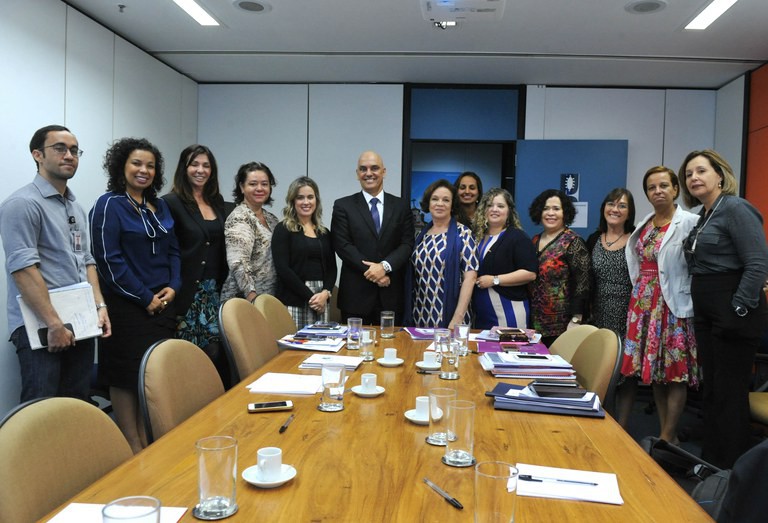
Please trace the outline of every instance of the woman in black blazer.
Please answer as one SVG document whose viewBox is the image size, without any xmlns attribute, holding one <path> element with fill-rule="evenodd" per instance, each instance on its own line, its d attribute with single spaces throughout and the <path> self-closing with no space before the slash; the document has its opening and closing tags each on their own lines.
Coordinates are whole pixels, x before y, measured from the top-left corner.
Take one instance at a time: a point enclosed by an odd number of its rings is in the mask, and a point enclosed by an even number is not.
<svg viewBox="0 0 768 523">
<path fill-rule="evenodd" d="M 527 284 L 535 280 L 538 268 L 538 262 L 533 244 L 530 239 L 522 230 L 511 194 L 507 190 L 495 188 L 487 192 L 482 198 L 475 215 L 475 231 L 478 243 L 478 254 L 480 258 L 480 268 L 473 297 L 474 327 L 481 329 L 489 329 L 494 326 L 527 328 L 529 321 L 530 309 L 527 291 Z"/>
<path fill-rule="evenodd" d="M 287 306 L 294 320 L 299 328 L 317 321 L 328 321 L 330 317 L 330 300 L 337 273 L 335 252 L 332 247 L 329 231 L 322 223 L 322 208 L 318 187 L 315 181 L 308 177 L 300 177 L 292 182 L 288 189 L 286 197 L 286 205 L 283 211 L 284 219 L 274 229 L 271 245 L 274 263 L 278 279 L 277 297 Z"/>
<path fill-rule="evenodd" d="M 175 230 L 181 253 L 181 270 L 182 286 L 176 298 L 178 315 L 177 337 L 192 342 L 202 349 L 216 362 L 219 351 L 218 343 L 219 339 L 218 310 L 221 287 L 228 273 L 224 239 L 225 203 L 219 191 L 216 160 L 209 148 L 202 145 L 191 145 L 181 152 L 174 179 L 172 192 L 163 197 L 170 208 L 175 224 Z"/>
</svg>

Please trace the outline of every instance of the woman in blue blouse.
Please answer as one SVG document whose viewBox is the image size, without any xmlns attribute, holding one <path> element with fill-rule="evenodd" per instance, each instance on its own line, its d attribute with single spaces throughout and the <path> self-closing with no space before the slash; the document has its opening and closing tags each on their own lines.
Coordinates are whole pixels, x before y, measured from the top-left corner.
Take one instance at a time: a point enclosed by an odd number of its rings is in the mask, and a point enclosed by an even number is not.
<svg viewBox="0 0 768 523">
<path fill-rule="evenodd" d="M 146 445 L 138 406 L 137 393 L 139 364 L 144 353 L 155 341 L 174 337 L 176 324 L 175 297 L 181 286 L 179 248 L 174 232 L 174 224 L 168 205 L 156 195 L 163 185 L 163 159 L 159 150 L 145 139 L 124 138 L 114 143 L 106 153 L 103 165 L 108 175 L 107 193 L 98 198 L 90 214 L 93 251 L 105 300 L 112 318 L 112 337 L 101 340 L 99 350 L 99 369 L 110 388 L 110 394 L 116 421 L 135 453 Z"/>
</svg>

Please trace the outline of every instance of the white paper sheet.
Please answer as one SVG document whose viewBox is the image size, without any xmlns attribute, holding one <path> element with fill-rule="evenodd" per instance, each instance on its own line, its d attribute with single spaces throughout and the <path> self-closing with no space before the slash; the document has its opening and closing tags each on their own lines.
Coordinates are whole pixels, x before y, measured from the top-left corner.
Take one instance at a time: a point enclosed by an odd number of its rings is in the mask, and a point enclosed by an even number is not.
<svg viewBox="0 0 768 523">
<path fill-rule="evenodd" d="M 284 373 L 266 373 L 246 387 L 253 393 L 299 394 L 308 395 L 313 395 L 322 390 L 322 377 L 319 375 L 303 375 Z"/>
<path fill-rule="evenodd" d="M 548 478 L 541 482 L 528 481 L 517 479 L 517 495 L 524 496 L 587 501 L 620 505 L 624 503 L 623 499 L 620 494 L 616 475 L 612 473 L 604 473 L 540 466 L 518 463 L 516 466 L 519 472 L 518 478 L 523 475 L 529 475 L 535 478 Z M 596 483 L 596 485 L 589 485 L 556 481 L 555 479 L 575 481 L 589 483 Z"/>
<path fill-rule="evenodd" d="M 49 520 L 49 523 L 102 523 L 102 516 L 101 511 L 104 505 L 102 504 L 71 503 L 55 516 Z M 181 519 L 188 509 L 185 507 L 161 507 L 160 523 L 176 523 Z"/>
<path fill-rule="evenodd" d="M 347 370 L 355 370 L 363 361 L 363 357 L 353 356 L 332 355 L 326 354 L 312 354 L 299 365 L 299 369 L 319 369 L 325 364 L 341 364 L 345 366 Z"/>
</svg>

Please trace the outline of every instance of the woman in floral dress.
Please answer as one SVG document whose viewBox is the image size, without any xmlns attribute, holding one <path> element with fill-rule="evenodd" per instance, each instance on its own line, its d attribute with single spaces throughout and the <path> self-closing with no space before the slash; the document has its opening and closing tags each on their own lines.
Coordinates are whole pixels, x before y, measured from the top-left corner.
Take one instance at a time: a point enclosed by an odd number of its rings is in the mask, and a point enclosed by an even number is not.
<svg viewBox="0 0 768 523">
<path fill-rule="evenodd" d="M 576 211 L 570 199 L 560 191 L 552 189 L 543 192 L 536 197 L 529 208 L 529 215 L 532 221 L 543 226 L 543 232 L 533 237 L 539 262 L 537 279 L 530 285 L 531 299 L 531 310 L 534 330 L 542 334 L 542 342 L 548 346 L 561 334 L 568 329 L 581 323 L 589 294 L 589 253 L 583 238 L 567 227 L 575 220 Z"/>
<path fill-rule="evenodd" d="M 679 194 L 679 183 L 674 171 L 662 166 L 650 168 L 644 177 L 644 190 L 655 211 L 643 219 L 628 241 L 626 251 L 628 266 L 633 286 L 629 309 L 621 372 L 627 379 L 619 388 L 619 421 L 625 428 L 634 398 L 638 379 L 651 384 L 660 421 L 660 438 L 677 444 L 677 424 L 686 402 L 688 386 L 697 386 L 699 379 L 696 345 L 693 329 L 693 308 L 690 292 L 690 278 L 683 252 L 683 242 L 698 220 L 697 216 L 684 210 L 674 203 Z"/>
</svg>

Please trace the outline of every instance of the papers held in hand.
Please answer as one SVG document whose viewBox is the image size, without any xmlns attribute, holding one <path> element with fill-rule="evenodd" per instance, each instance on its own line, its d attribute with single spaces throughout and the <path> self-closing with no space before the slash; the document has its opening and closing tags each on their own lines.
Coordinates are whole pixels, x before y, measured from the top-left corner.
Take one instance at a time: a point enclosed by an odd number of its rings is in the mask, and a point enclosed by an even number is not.
<svg viewBox="0 0 768 523">
<path fill-rule="evenodd" d="M 61 319 L 74 334 L 77 341 L 102 335 L 102 330 L 98 324 L 99 320 L 92 288 L 87 282 L 72 285 L 49 290 L 49 296 L 53 307 Z M 32 310 L 25 302 L 19 294 L 17 298 L 26 329 L 31 349 L 39 349 L 47 346 L 47 326 Z"/>
</svg>

